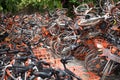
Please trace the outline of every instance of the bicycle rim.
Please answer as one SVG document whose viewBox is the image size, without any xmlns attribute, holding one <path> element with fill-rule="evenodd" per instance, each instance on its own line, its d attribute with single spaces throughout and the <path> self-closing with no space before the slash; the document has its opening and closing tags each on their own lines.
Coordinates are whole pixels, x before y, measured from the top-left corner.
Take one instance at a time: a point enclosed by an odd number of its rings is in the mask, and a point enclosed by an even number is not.
<svg viewBox="0 0 120 80">
<path fill-rule="evenodd" d="M 114 1 L 112 0 L 100 0 L 99 3 L 100 8 L 104 11 L 106 10 L 106 7 L 109 7 L 104 3 L 108 3 L 109 1 L 109 4 L 114 5 Z"/>
<path fill-rule="evenodd" d="M 71 50 L 68 50 L 64 52 L 62 52 L 64 48 L 65 50 L 65 48 L 69 46 L 67 45 L 62 45 L 57 42 L 54 43 L 55 54 L 59 57 L 70 56 L 71 54 Z"/>
</svg>

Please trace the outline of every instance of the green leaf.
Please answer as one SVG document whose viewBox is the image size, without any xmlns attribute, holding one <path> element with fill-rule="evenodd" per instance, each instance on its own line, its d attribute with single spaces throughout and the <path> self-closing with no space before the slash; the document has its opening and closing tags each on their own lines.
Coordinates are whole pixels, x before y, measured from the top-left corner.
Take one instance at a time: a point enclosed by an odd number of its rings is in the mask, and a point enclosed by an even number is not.
<svg viewBox="0 0 120 80">
<path fill-rule="evenodd" d="M 0 11 L 4 10 L 3 9 L 2 5 L 1 7 L 0 5 Z"/>
</svg>

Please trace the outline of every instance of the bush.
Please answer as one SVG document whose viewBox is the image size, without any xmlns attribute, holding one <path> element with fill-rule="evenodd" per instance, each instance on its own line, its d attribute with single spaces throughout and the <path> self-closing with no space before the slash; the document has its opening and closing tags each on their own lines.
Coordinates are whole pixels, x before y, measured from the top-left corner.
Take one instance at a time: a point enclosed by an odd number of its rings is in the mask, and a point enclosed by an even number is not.
<svg viewBox="0 0 120 80">
<path fill-rule="evenodd" d="M 72 5 L 76 5 L 76 6 L 80 4 L 85 3 L 92 2 L 96 4 L 96 1 L 98 0 L 0 0 L 0 11 L 2 12 L 6 12 L 4 13 L 9 12 L 16 13 L 16 12 L 26 8 L 29 7 L 33 9 L 35 9 L 39 11 L 41 11 L 45 9 L 52 10 L 56 8 L 60 8 L 65 7 L 69 9 L 70 10 L 73 8 Z M 120 0 L 113 0 L 117 2 L 118 1 Z"/>
<path fill-rule="evenodd" d="M 39 9 L 37 10 L 47 9 L 45 8 L 52 10 L 50 9 L 58 8 L 62 8 L 62 5 L 60 0 L 0 0 L 0 11 L 2 11 L 6 13 L 6 12 L 10 12 L 14 13 L 23 9 L 27 7 L 31 7 L 33 9 Z"/>
</svg>

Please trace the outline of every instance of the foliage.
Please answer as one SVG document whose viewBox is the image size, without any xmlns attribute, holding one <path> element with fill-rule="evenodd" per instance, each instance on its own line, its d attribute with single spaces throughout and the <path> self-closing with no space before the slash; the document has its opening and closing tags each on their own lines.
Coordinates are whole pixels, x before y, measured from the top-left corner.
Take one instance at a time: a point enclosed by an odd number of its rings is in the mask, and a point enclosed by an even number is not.
<svg viewBox="0 0 120 80">
<path fill-rule="evenodd" d="M 17 11 L 18 7 L 16 6 L 22 1 L 20 0 L 0 0 L 0 11 L 9 12 L 10 12 L 13 11 L 11 12 Z"/>
<path fill-rule="evenodd" d="M 0 11 L 8 12 L 12 12 L 13 13 L 21 10 L 27 8 L 25 7 L 30 7 L 30 9 L 33 9 L 40 10 L 40 11 L 45 9 L 52 10 L 52 9 L 65 7 L 71 10 L 72 6 L 72 5 L 76 5 L 76 6 L 80 4 L 85 3 L 92 2 L 96 4 L 96 1 L 98 0 L 0 0 Z M 116 1 L 120 1 L 118 0 L 113 0 Z"/>
<path fill-rule="evenodd" d="M 25 7 L 30 7 L 34 9 L 38 9 L 39 10 L 49 8 L 47 9 L 61 8 L 62 8 L 62 5 L 60 0 L 0 0 L 0 11 L 9 12 L 13 12 L 13 13 L 22 9 L 27 8 Z"/>
</svg>

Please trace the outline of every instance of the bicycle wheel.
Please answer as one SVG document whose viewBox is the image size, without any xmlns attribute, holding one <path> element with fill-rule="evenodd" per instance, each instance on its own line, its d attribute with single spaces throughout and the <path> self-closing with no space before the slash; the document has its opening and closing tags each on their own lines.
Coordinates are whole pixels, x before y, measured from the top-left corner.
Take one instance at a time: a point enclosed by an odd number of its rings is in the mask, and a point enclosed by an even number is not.
<svg viewBox="0 0 120 80">
<path fill-rule="evenodd" d="M 56 23 L 56 25 L 50 26 L 48 30 L 49 30 L 49 31 L 52 36 L 56 36 L 60 34 L 60 29 L 61 31 L 60 25 L 59 27 Z"/>
<path fill-rule="evenodd" d="M 85 58 L 85 66 L 87 70 L 92 72 L 96 73 L 101 76 L 103 70 L 106 63 L 106 60 L 103 58 L 98 56 L 98 53 L 93 53 L 89 55 Z"/>
<path fill-rule="evenodd" d="M 50 45 L 50 48 L 52 52 L 55 52 L 54 45 L 56 41 L 57 43 L 56 38 L 55 36 L 52 36 L 50 42 L 49 41 Z"/>
<path fill-rule="evenodd" d="M 66 31 L 64 32 L 59 35 L 58 34 L 57 41 L 58 43 L 62 45 L 71 45 L 76 43 L 76 35 L 74 31 Z"/>
<path fill-rule="evenodd" d="M 110 9 L 107 7 L 111 7 L 109 6 L 114 5 L 114 1 L 112 0 L 100 0 L 99 3 L 99 5 L 102 10 L 102 11 L 106 11 Z"/>
<path fill-rule="evenodd" d="M 54 47 L 55 53 L 58 57 L 62 57 L 69 56 L 71 55 L 71 50 L 69 46 L 70 45 L 62 45 L 57 42 L 54 44 Z"/>
<path fill-rule="evenodd" d="M 86 4 L 83 4 L 76 7 L 76 8 L 73 6 L 74 7 L 74 11 L 76 15 L 84 15 L 86 10 L 90 9 L 88 8 L 90 7 Z"/>
</svg>

